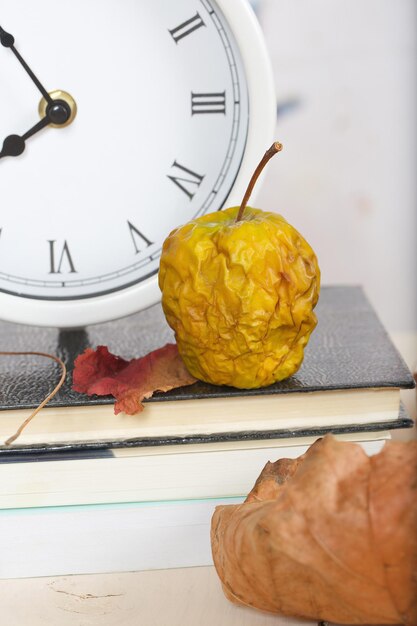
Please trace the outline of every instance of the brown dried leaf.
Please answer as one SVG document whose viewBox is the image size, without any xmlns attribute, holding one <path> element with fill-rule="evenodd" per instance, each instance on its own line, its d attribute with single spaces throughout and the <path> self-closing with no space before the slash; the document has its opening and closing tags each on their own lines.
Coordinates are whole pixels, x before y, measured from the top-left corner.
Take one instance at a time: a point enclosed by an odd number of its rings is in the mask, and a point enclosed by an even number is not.
<svg viewBox="0 0 417 626">
<path fill-rule="evenodd" d="M 329 435 L 315 443 L 301 458 L 267 465 L 244 504 L 217 507 L 212 520 L 212 548 L 215 565 L 227 597 L 233 601 L 267 611 L 303 618 L 349 624 L 417 624 L 417 442 L 399 443 L 388 442 L 378 455 L 369 458 L 360 445 L 337 441 Z"/>
<path fill-rule="evenodd" d="M 289 478 L 293 476 L 305 455 L 303 455 L 295 459 L 282 458 L 273 463 L 269 462 L 266 464 L 251 491 L 244 502 L 261 501 L 275 499 L 278 497 L 282 487 Z"/>
</svg>

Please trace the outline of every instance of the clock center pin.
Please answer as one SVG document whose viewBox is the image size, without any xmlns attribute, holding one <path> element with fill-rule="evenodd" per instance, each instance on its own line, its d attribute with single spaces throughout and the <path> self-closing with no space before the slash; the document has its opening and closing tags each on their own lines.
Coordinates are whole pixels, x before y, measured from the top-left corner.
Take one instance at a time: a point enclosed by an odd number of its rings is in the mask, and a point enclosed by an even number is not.
<svg viewBox="0 0 417 626">
<path fill-rule="evenodd" d="M 50 103 L 44 98 L 41 99 L 38 107 L 39 114 L 41 118 L 48 116 L 51 121 L 50 126 L 57 128 L 61 128 L 70 125 L 76 116 L 77 110 L 77 106 L 75 100 L 69 93 L 62 90 L 55 90 L 48 93 L 54 102 Z"/>
</svg>

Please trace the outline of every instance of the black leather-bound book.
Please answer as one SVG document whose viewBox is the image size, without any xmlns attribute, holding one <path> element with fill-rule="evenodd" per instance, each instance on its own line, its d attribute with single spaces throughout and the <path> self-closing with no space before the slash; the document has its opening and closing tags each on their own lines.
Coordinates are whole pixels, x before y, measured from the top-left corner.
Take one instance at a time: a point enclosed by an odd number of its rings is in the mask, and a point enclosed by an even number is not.
<svg viewBox="0 0 417 626">
<path fill-rule="evenodd" d="M 0 322 L 0 351 L 39 351 L 54 354 L 64 360 L 68 369 L 67 379 L 59 392 L 33 420 L 12 446 L 0 445 L 0 454 L 7 454 L 12 450 L 87 448 L 105 448 L 119 446 L 153 445 L 317 435 L 326 432 L 376 431 L 412 426 L 412 420 L 399 414 L 400 389 L 414 387 L 413 377 L 391 341 L 361 288 L 352 286 L 323 286 L 317 308 L 318 325 L 306 349 L 304 361 L 298 373 L 289 379 L 262 389 L 242 390 L 199 383 L 165 393 L 157 393 L 146 402 L 145 410 L 137 416 L 114 415 L 112 397 L 87 397 L 72 390 L 72 371 L 75 358 L 87 348 L 106 344 L 110 351 L 126 359 L 140 356 L 175 340 L 159 305 L 127 318 L 78 330 L 65 331 Z M 3 356 L 0 360 L 0 443 L 11 436 L 30 411 L 41 403 L 58 381 L 60 372 L 58 364 L 40 357 L 26 356 L 17 357 Z"/>
</svg>

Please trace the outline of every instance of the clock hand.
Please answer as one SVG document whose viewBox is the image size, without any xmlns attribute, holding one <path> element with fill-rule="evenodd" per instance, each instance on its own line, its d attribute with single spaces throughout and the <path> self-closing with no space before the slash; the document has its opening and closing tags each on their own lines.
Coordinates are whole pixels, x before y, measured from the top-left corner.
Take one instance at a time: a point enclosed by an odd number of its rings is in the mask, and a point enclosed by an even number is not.
<svg viewBox="0 0 417 626">
<path fill-rule="evenodd" d="M 0 158 L 8 156 L 18 156 L 24 152 L 26 140 L 38 132 L 51 123 L 50 115 L 47 115 L 43 118 L 23 135 L 22 136 L 16 135 L 10 135 L 6 137 L 3 143 L 3 147 L 0 153 Z"/>
<path fill-rule="evenodd" d="M 43 86 L 30 68 L 19 53 L 14 46 L 15 41 L 13 36 L 5 31 L 0 27 L 0 44 L 7 48 L 10 48 L 18 60 L 42 94 L 46 101 L 50 104 L 53 102 L 52 98 Z"/>
<path fill-rule="evenodd" d="M 0 153 L 0 158 L 7 156 L 18 156 L 24 152 L 26 140 L 47 126 L 51 124 L 55 126 L 63 126 L 67 124 L 71 117 L 72 113 L 71 108 L 65 100 L 61 99 L 51 99 L 51 103 L 46 106 L 45 114 L 43 118 L 25 133 L 21 136 L 13 134 L 6 137 L 3 143 L 3 147 Z"/>
</svg>

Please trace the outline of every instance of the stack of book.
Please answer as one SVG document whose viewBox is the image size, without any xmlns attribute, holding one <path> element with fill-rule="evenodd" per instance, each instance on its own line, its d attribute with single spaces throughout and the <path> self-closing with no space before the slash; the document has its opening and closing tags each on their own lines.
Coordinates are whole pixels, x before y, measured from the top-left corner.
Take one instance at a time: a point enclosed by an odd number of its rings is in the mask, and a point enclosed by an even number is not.
<svg viewBox="0 0 417 626">
<path fill-rule="evenodd" d="M 111 351 L 125 358 L 141 356 L 174 340 L 159 306 L 123 320 L 76 331 L 34 328 L 0 323 L 0 350 L 39 350 L 60 356 L 68 364 L 68 379 L 58 395 L 35 418 L 12 446 L 0 445 L 0 578 L 135 570 L 211 564 L 209 532 L 210 520 L 216 504 L 242 502 L 267 461 L 299 456 L 319 437 L 330 432 L 343 439 L 360 443 L 370 455 L 378 452 L 393 430 L 414 425 L 400 404 L 400 389 L 414 387 L 413 378 L 359 287 L 324 287 L 317 308 L 319 323 L 307 348 L 303 365 L 294 377 L 264 389 L 244 391 L 200 383 L 155 396 L 147 401 L 144 412 L 136 416 L 114 415 L 112 398 L 90 398 L 71 391 L 71 370 L 76 356 L 89 346 L 107 345 Z M 57 366 L 36 357 L 3 357 L 0 361 L 0 443 L 13 434 L 29 412 L 41 402 L 59 377 Z"/>
</svg>

